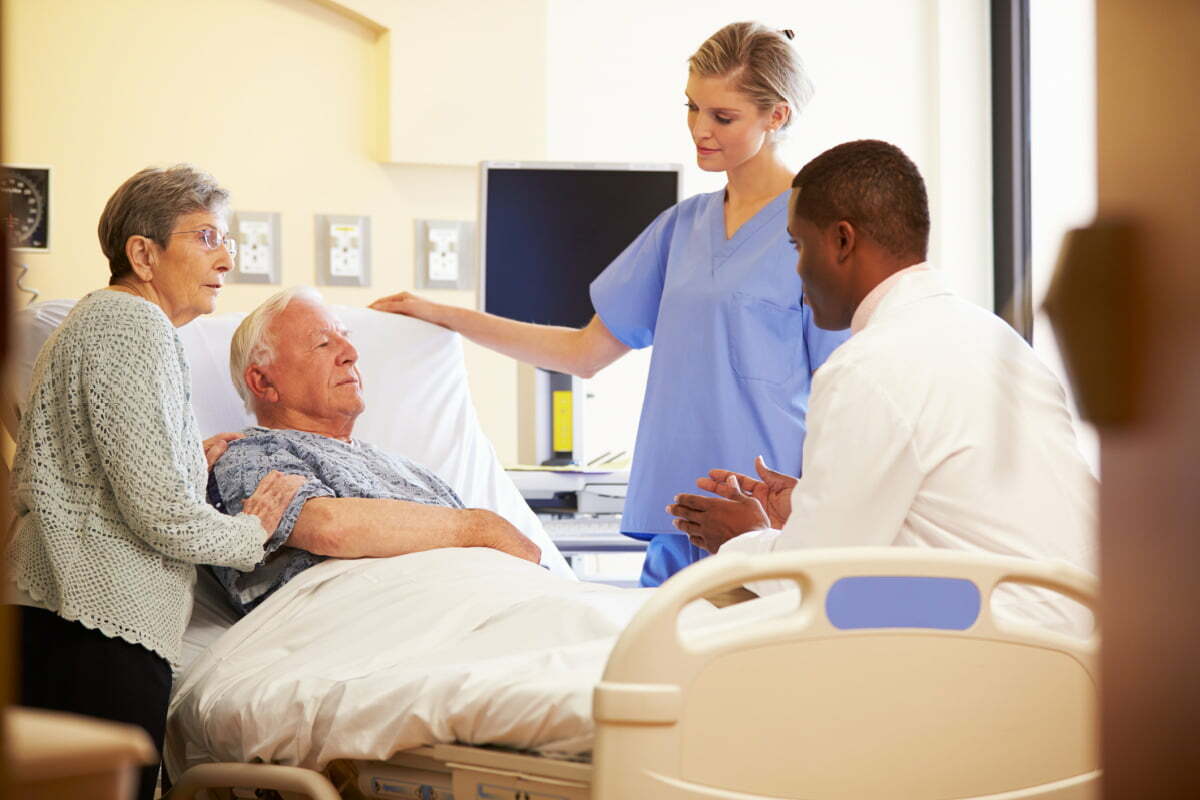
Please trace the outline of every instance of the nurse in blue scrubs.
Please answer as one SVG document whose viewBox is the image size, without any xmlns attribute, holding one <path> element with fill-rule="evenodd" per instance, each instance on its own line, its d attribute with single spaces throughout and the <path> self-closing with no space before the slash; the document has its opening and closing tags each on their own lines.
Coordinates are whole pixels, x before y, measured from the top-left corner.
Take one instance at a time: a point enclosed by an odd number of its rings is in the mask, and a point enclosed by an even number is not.
<svg viewBox="0 0 1200 800">
<path fill-rule="evenodd" d="M 451 329 L 484 346 L 547 369 L 589 377 L 632 349 L 654 345 L 622 524 L 627 535 L 649 540 L 641 583 L 652 587 L 706 554 L 675 529 L 666 508 L 676 494 L 692 490 L 694 478 L 719 464 L 751 474 L 756 455 L 784 473 L 799 474 L 811 375 L 848 333 L 817 329 L 802 301 L 802 287 L 786 229 L 786 211 L 793 173 L 777 152 L 777 141 L 809 99 L 813 90 L 789 41 L 792 35 L 752 23 L 734 23 L 713 34 L 690 59 L 686 90 L 687 118 L 699 167 L 727 174 L 725 189 L 689 198 L 664 212 L 590 285 L 595 316 L 582 330 L 520 323 L 472 310 L 433 303 L 405 292 L 377 300 L 372 308 L 418 317 Z"/>
</svg>

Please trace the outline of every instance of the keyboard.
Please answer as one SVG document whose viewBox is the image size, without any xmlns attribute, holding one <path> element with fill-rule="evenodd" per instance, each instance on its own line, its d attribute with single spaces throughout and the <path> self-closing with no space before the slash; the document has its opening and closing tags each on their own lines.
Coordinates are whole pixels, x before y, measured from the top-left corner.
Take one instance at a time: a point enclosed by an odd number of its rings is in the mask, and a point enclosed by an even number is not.
<svg viewBox="0 0 1200 800">
<path fill-rule="evenodd" d="M 623 535 L 620 531 L 620 518 L 617 514 L 604 516 L 567 516 L 558 518 L 546 516 L 539 517 L 546 532 L 559 550 L 564 553 L 613 552 L 622 552 L 645 551 L 646 542 Z"/>
<path fill-rule="evenodd" d="M 613 515 L 592 517 L 588 516 L 575 516 L 552 518 L 541 517 L 543 526 L 547 533 L 552 539 L 568 538 L 598 538 L 607 537 L 628 539 L 620 533 L 620 516 Z"/>
</svg>

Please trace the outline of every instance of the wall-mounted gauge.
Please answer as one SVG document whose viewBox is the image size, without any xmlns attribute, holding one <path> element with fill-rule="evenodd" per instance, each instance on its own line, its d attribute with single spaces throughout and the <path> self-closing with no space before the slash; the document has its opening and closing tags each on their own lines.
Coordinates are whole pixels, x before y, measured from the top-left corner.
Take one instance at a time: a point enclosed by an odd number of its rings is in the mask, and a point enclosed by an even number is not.
<svg viewBox="0 0 1200 800">
<path fill-rule="evenodd" d="M 46 167 L 4 166 L 0 172 L 0 190 L 5 200 L 4 221 L 9 231 L 9 244 L 13 249 L 42 252 L 49 250 L 50 184 L 50 169 Z"/>
</svg>

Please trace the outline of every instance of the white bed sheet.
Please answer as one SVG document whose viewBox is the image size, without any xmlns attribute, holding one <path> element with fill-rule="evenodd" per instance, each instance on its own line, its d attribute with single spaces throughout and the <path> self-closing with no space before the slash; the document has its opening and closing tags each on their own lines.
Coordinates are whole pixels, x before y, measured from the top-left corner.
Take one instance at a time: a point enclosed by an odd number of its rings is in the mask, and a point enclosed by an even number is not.
<svg viewBox="0 0 1200 800">
<path fill-rule="evenodd" d="M 563 579 L 542 568 L 491 549 L 439 549 L 395 558 L 328 561 L 302 573 L 228 631 L 180 677 L 169 715 L 166 755 L 172 773 L 206 761 L 264 761 L 319 769 L 338 758 L 385 759 L 398 751 L 435 743 L 499 744 L 559 756 L 586 753 L 592 744 L 591 696 L 617 636 L 654 589 L 621 589 Z M 769 611 L 762 600 L 718 611 L 704 602 L 688 608 L 684 623 L 707 631 L 744 623 Z"/>
<path fill-rule="evenodd" d="M 168 758 L 173 774 L 203 761 L 262 761 L 320 768 L 333 759 L 347 757 L 384 759 L 399 750 L 440 742 L 491 743 L 558 753 L 579 753 L 591 747 L 590 695 L 616 636 L 653 590 L 626 590 L 562 579 L 544 568 L 486 548 L 436 550 L 387 559 L 331 560 L 305 571 L 224 634 L 180 676 L 171 707 Z"/>
</svg>

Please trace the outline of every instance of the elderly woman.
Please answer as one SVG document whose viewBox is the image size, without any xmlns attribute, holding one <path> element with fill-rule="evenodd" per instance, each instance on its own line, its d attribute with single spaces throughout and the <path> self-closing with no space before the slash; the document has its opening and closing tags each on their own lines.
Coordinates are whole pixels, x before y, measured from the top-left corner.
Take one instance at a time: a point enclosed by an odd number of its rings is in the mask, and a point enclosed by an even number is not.
<svg viewBox="0 0 1200 800">
<path fill-rule="evenodd" d="M 229 194 L 208 175 L 182 164 L 168 169 L 145 169 L 128 179 L 109 200 L 99 222 L 99 237 L 112 274 L 108 286 L 84 296 L 44 346 L 35 365 L 27 411 L 22 420 L 12 477 L 17 526 L 8 547 L 9 601 L 21 607 L 22 704 L 69 711 L 141 725 L 161 748 L 171 681 L 171 662 L 177 662 L 190 610 L 197 562 L 251 569 L 263 558 L 263 546 L 303 479 L 274 473 L 265 477 L 237 517 L 227 517 L 206 504 L 207 468 L 223 451 L 229 434 L 201 442 L 190 403 L 188 367 L 176 328 L 212 310 L 235 248 L 223 221 Z M 143 770 L 139 798 L 153 797 L 157 766 Z"/>
</svg>

